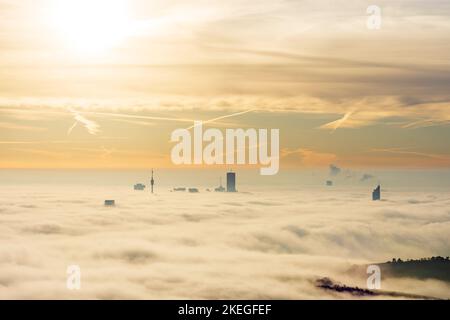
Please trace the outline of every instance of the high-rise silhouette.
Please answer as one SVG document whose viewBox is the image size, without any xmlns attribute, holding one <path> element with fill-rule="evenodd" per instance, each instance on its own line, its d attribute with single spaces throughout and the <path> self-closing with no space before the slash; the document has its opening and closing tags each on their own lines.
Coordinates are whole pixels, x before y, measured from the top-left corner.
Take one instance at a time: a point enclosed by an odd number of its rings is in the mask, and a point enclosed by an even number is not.
<svg viewBox="0 0 450 320">
<path fill-rule="evenodd" d="M 115 206 L 115 200 L 105 200 L 104 205 L 109 207 L 110 206 Z"/>
<path fill-rule="evenodd" d="M 227 175 L 227 192 L 236 192 L 236 173 L 232 172 L 228 172 Z"/>
<path fill-rule="evenodd" d="M 381 200 L 381 187 L 379 184 L 378 187 L 374 190 L 372 195 L 373 201 L 376 201 Z"/>
</svg>

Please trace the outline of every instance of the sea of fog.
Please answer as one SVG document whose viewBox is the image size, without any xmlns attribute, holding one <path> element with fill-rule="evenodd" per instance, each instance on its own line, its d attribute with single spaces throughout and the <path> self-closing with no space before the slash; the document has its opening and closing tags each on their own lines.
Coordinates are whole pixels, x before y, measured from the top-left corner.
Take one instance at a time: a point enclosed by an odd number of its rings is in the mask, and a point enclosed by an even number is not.
<svg viewBox="0 0 450 320">
<path fill-rule="evenodd" d="M 367 279 L 347 273 L 353 265 L 384 262 L 395 257 L 406 259 L 450 254 L 450 194 L 443 184 L 428 185 L 423 188 L 407 188 L 407 184 L 392 185 L 384 178 L 382 201 L 371 202 L 371 189 L 378 181 L 360 181 L 359 174 L 352 178 L 353 184 L 343 177 L 334 177 L 335 187 L 325 187 L 324 182 L 328 175 L 320 172 L 291 174 L 290 180 L 284 177 L 272 185 L 260 183 L 250 173 L 238 172 L 238 193 L 218 193 L 205 191 L 219 184 L 219 172 L 183 172 L 155 171 L 156 187 L 153 195 L 148 191 L 133 191 L 132 183 L 149 181 L 148 171 L 17 171 L 1 171 L 0 204 L 0 299 L 22 298 L 91 299 L 287 299 L 352 298 L 317 288 L 314 283 L 318 278 L 327 277 L 348 285 L 364 287 Z M 381 289 L 450 299 L 450 285 L 436 280 L 420 280 L 407 278 L 383 279 Z M 67 290 L 67 268 L 72 264 L 81 268 L 81 290 Z M 199 187 L 199 194 L 170 192 L 175 186 Z M 105 199 L 115 199 L 116 207 L 104 207 Z M 420 174 L 410 177 L 411 181 L 420 182 Z"/>
</svg>

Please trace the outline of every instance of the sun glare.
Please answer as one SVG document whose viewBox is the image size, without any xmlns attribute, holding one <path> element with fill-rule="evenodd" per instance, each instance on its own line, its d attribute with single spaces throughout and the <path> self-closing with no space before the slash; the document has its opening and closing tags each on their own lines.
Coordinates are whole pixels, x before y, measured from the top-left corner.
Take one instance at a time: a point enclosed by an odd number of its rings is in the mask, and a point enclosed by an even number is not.
<svg viewBox="0 0 450 320">
<path fill-rule="evenodd" d="M 126 1 L 122 0 L 57 0 L 55 4 L 52 16 L 54 26 L 59 32 L 66 43 L 71 49 L 79 53 L 86 54 L 100 54 L 120 44 L 128 35 L 130 22 L 128 7 Z"/>
</svg>

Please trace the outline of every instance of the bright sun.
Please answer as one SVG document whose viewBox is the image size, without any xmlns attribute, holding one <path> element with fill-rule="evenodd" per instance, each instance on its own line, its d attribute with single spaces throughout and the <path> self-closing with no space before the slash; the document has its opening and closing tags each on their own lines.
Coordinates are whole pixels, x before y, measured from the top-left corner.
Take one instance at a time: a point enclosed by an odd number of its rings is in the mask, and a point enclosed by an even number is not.
<svg viewBox="0 0 450 320">
<path fill-rule="evenodd" d="M 79 53 L 84 54 L 99 54 L 120 44 L 129 33 L 130 20 L 129 17 L 129 9 L 125 0 L 57 0 L 55 4 L 52 16 L 54 24 L 69 47 Z"/>
</svg>

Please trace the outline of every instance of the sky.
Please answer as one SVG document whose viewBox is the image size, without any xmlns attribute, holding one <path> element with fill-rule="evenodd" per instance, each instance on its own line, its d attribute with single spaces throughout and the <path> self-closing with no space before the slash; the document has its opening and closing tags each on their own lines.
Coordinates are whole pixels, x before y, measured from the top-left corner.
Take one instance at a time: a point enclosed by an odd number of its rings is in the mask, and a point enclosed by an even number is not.
<svg viewBox="0 0 450 320">
<path fill-rule="evenodd" d="M 294 1 L 290 0 L 230 1 L 191 0 L 187 1 L 55 0 L 1 1 L 0 8 L 0 168 L 170 168 L 170 134 L 174 129 L 190 127 L 194 120 L 207 120 L 244 111 L 251 112 L 209 123 L 208 126 L 222 128 L 280 128 L 281 168 L 327 167 L 332 163 L 349 168 L 406 168 L 435 169 L 450 167 L 449 130 L 450 38 L 450 3 L 446 1 Z M 381 8 L 382 25 L 379 30 L 367 29 L 367 7 L 373 3 Z"/>
</svg>

